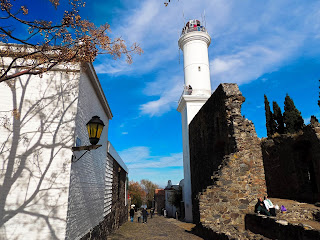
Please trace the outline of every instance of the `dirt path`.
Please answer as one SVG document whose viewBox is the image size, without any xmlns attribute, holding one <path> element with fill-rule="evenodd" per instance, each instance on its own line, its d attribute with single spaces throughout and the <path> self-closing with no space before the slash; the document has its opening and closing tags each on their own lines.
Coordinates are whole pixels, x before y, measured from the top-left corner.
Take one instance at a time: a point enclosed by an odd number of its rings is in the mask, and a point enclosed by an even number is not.
<svg viewBox="0 0 320 240">
<path fill-rule="evenodd" d="M 124 224 L 117 230 L 111 235 L 107 238 L 108 240 L 129 239 L 133 240 L 133 239 L 137 240 L 152 239 L 163 239 L 184 240 L 182 239 L 189 240 L 198 240 L 203 239 L 189 232 L 194 225 L 194 224 L 185 223 L 169 218 L 165 218 L 162 216 L 155 215 L 152 219 L 148 218 L 148 222 L 145 224 L 141 223 L 137 223 L 137 218 L 134 219 L 134 222 L 130 222 L 130 220 Z"/>
</svg>

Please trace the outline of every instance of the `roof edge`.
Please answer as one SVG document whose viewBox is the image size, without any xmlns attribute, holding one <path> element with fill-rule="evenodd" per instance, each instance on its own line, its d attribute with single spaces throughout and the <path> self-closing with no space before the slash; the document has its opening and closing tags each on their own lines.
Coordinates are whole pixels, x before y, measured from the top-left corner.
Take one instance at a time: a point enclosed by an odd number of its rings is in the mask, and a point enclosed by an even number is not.
<svg viewBox="0 0 320 240">
<path fill-rule="evenodd" d="M 129 172 L 127 167 L 125 163 L 124 163 L 122 159 L 117 152 L 109 140 L 108 142 L 108 152 L 117 163 L 128 173 Z"/>
<path fill-rule="evenodd" d="M 113 118 L 113 114 L 112 113 L 109 105 L 103 90 L 102 89 L 100 82 L 98 78 L 95 70 L 92 63 L 91 62 L 89 63 L 85 63 L 85 70 L 88 74 L 91 81 L 99 99 L 101 101 L 104 110 L 110 120 Z"/>
</svg>

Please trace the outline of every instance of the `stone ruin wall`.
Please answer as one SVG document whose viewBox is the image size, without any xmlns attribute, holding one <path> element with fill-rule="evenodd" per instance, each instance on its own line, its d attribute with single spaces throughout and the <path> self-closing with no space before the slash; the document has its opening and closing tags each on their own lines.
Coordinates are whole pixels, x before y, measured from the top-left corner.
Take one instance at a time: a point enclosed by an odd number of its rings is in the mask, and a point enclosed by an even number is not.
<svg viewBox="0 0 320 240">
<path fill-rule="evenodd" d="M 261 144 L 265 171 L 268 195 L 271 197 L 290 199 L 313 203 L 320 201 L 320 123 L 314 123 L 304 127 L 302 132 L 294 134 L 286 134 L 274 136 L 272 139 L 264 139 Z"/>
<path fill-rule="evenodd" d="M 189 125 L 190 156 L 193 209 L 194 222 L 212 230 L 217 233 L 221 233 L 232 238 L 239 236 L 245 231 L 244 221 L 246 213 L 253 212 L 257 197 L 266 195 L 266 187 L 262 156 L 260 144 L 260 139 L 257 137 L 253 123 L 241 115 L 241 105 L 245 100 L 236 84 L 221 84 L 208 100 Z"/>
</svg>

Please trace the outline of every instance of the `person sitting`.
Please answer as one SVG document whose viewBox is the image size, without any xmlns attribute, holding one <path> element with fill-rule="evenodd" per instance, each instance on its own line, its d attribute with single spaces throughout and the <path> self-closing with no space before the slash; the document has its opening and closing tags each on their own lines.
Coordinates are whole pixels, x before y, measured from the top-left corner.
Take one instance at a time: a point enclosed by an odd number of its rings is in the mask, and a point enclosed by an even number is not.
<svg viewBox="0 0 320 240">
<path fill-rule="evenodd" d="M 256 205 L 255 206 L 255 210 L 254 212 L 256 213 L 265 215 L 270 216 L 270 213 L 266 208 L 263 201 L 262 200 L 261 196 L 259 199 L 258 197 L 258 201 Z"/>
<path fill-rule="evenodd" d="M 266 208 L 270 213 L 272 216 L 276 216 L 275 208 L 273 204 L 270 199 L 269 200 L 267 196 L 265 196 L 264 199 L 264 201 L 263 201 Z"/>
</svg>

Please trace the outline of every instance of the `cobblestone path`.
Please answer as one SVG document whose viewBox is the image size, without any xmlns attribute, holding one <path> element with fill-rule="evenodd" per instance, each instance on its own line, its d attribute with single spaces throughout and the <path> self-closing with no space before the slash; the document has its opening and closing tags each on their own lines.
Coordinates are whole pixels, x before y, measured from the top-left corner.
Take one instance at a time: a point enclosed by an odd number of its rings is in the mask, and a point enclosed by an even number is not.
<svg viewBox="0 0 320 240">
<path fill-rule="evenodd" d="M 194 228 L 194 224 L 187 223 L 181 222 L 171 218 L 165 218 L 162 216 L 154 215 L 152 219 L 148 217 L 148 222 L 145 224 L 137 222 L 137 218 L 135 216 L 134 222 L 130 222 L 130 220 L 124 224 L 111 235 L 107 239 L 113 240 L 124 239 L 136 240 L 153 239 L 159 239 L 188 240 L 199 240 L 203 239 L 189 232 L 193 226 Z"/>
</svg>

